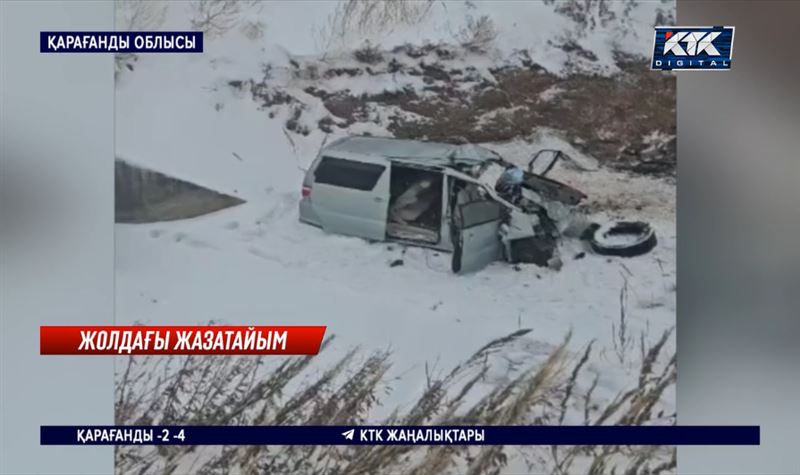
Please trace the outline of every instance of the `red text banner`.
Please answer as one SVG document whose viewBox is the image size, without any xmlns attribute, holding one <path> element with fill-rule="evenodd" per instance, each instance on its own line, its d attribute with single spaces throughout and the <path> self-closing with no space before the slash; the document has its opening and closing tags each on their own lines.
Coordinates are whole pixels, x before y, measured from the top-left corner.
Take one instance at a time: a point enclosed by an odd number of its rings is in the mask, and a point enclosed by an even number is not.
<svg viewBox="0 0 800 475">
<path fill-rule="evenodd" d="M 104 355 L 137 354 L 182 355 L 196 354 L 213 355 L 253 355 L 264 354 L 287 355 L 313 355 L 318 353 L 326 328 L 325 326 L 138 326 L 40 326 L 40 355 Z"/>
</svg>

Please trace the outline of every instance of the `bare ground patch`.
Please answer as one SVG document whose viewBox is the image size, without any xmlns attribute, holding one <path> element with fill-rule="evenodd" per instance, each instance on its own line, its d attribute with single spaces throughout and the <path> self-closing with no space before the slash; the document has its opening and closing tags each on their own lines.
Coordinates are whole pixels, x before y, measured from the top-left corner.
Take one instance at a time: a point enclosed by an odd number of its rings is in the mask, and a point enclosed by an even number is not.
<svg viewBox="0 0 800 475">
<path fill-rule="evenodd" d="M 559 131 L 575 148 L 596 157 L 603 165 L 637 174 L 657 176 L 674 176 L 676 168 L 676 78 L 673 74 L 650 71 L 645 58 L 616 54 L 618 72 L 610 76 L 575 71 L 563 78 L 547 71 L 524 54 L 515 63 L 482 71 L 463 60 L 463 53 L 441 45 L 399 47 L 387 53 L 371 56 L 371 60 L 321 68 L 318 63 L 306 65 L 294 64 L 294 77 L 306 79 L 302 91 L 320 100 L 328 116 L 322 122 L 317 117 L 308 125 L 329 132 L 335 127 L 347 128 L 356 123 L 374 121 L 370 111 L 392 107 L 385 128 L 396 137 L 460 143 L 499 142 L 529 138 L 542 128 Z M 261 81 L 248 81 L 253 98 L 266 109 L 299 102 L 290 87 L 276 82 L 267 74 Z M 406 86 L 379 92 L 357 93 L 342 85 L 371 78 L 418 78 L 422 84 L 418 87 Z M 303 109 L 292 111 L 290 131 L 302 120 Z"/>
</svg>

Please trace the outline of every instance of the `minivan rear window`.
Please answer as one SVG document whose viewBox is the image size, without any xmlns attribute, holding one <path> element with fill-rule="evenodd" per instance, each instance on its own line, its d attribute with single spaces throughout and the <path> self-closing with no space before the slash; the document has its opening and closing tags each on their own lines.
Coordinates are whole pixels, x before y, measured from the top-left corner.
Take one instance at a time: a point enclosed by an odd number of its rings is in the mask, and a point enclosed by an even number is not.
<svg viewBox="0 0 800 475">
<path fill-rule="evenodd" d="M 324 184 L 355 189 L 365 191 L 369 191 L 373 189 L 386 167 L 380 164 L 368 163 L 326 156 L 324 156 L 317 167 L 314 174 L 316 183 Z"/>
</svg>

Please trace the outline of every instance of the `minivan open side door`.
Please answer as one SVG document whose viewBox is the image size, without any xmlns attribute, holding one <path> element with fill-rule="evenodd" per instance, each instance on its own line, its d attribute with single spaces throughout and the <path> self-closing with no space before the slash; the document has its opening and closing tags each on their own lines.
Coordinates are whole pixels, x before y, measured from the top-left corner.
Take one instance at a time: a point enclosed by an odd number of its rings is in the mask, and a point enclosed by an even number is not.
<svg viewBox="0 0 800 475">
<path fill-rule="evenodd" d="M 494 261 L 502 258 L 502 245 L 499 235 L 499 231 L 502 221 L 503 208 L 501 204 L 491 199 L 484 199 L 456 205 L 451 225 L 454 250 L 452 258 L 452 271 L 456 273 L 465 273 L 474 272 L 481 269 Z"/>
<path fill-rule="evenodd" d="M 385 240 L 390 182 L 390 168 L 388 164 L 369 157 L 355 159 L 323 156 L 315 170 L 311 194 L 312 209 L 318 217 L 323 230 L 333 233 L 360 237 L 380 241 Z"/>
</svg>

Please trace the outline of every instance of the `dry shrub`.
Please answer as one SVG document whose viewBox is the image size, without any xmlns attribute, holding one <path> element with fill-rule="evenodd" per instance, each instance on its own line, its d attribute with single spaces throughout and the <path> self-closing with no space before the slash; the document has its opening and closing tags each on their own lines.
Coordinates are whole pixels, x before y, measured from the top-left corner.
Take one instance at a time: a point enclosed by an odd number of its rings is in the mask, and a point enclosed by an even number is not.
<svg viewBox="0 0 800 475">
<path fill-rule="evenodd" d="M 675 11 L 675 5 L 673 1 L 671 5 L 667 8 L 657 7 L 656 12 L 656 17 L 653 23 L 653 26 L 667 26 L 676 24 Z M 667 0 L 662 0 L 662 3 L 667 3 Z"/>
<path fill-rule="evenodd" d="M 633 10 L 638 6 L 639 0 L 544 0 L 544 3 L 553 5 L 556 12 L 567 17 L 575 23 L 573 32 L 579 37 L 585 37 L 588 32 L 594 31 L 597 27 L 607 28 L 612 26 L 622 31 L 630 28 L 633 20 Z"/>
<path fill-rule="evenodd" d="M 243 23 L 240 29 L 245 37 L 249 39 L 254 41 L 258 40 L 263 39 L 266 29 L 266 25 L 263 21 L 251 20 Z"/>
<path fill-rule="evenodd" d="M 242 21 L 244 15 L 253 8 L 260 7 L 260 2 L 257 0 L 194 0 L 191 4 L 192 13 L 191 26 L 193 30 L 198 30 L 203 32 L 210 37 L 223 35 Z"/>
<path fill-rule="evenodd" d="M 660 417 L 651 414 L 667 387 L 675 384 L 675 356 L 659 372 L 654 369 L 669 335 L 668 331 L 645 355 L 637 387 L 624 392 L 592 416 L 588 410 L 597 381 L 585 392 L 580 391 L 579 377 L 592 352 L 591 344 L 575 359 L 567 350 L 569 336 L 542 362 L 520 370 L 513 379 L 486 390 L 487 358 L 530 332 L 523 329 L 489 343 L 447 374 L 435 376 L 426 370 L 429 382 L 414 405 L 404 411 L 397 410 L 379 423 L 368 416 L 389 389 L 386 376 L 391 366 L 389 351 L 377 351 L 365 356 L 354 348 L 324 369 L 311 368 L 312 356 L 289 358 L 268 369 L 264 358 L 257 356 L 128 357 L 118 370 L 116 392 L 116 423 L 122 425 L 356 425 L 364 423 L 407 426 L 424 425 L 492 425 L 563 424 L 565 413 L 577 405 L 587 404 L 585 425 L 665 423 Z M 356 474 L 393 473 L 424 474 L 450 472 L 474 474 L 498 473 L 506 467 L 510 453 L 504 446 L 425 446 L 403 445 L 349 446 L 121 446 L 116 449 L 116 469 L 118 473 L 190 473 L 213 474 L 246 473 L 338 473 Z M 560 448 L 530 447 L 522 448 L 536 459 L 528 468 L 535 472 L 570 473 L 582 472 L 657 473 L 674 469 L 674 454 L 661 447 L 564 447 Z M 473 395 L 479 382 L 483 384 L 480 397 Z M 329 347 L 331 338 L 324 340 L 321 353 Z"/>
<path fill-rule="evenodd" d="M 115 27 L 117 31 L 152 31 L 157 30 L 164 24 L 167 7 L 166 2 L 157 0 L 115 0 Z"/>
<path fill-rule="evenodd" d="M 415 25 L 423 20 L 434 4 L 436 0 L 340 0 L 334 12 L 328 19 L 325 25 L 317 29 L 314 33 L 319 47 L 325 52 L 336 46 L 340 46 L 350 34 L 354 36 L 389 30 L 398 25 Z"/>
<path fill-rule="evenodd" d="M 341 2 L 337 8 L 339 13 L 340 27 L 345 31 L 363 32 L 380 30 L 401 24 L 412 25 L 419 23 L 425 16 L 433 5 L 434 0 L 346 0 Z"/>
<path fill-rule="evenodd" d="M 483 15 L 477 18 L 470 16 L 467 17 L 467 24 L 459 30 L 456 35 L 456 39 L 462 47 L 473 52 L 483 52 L 487 51 L 497 37 L 497 31 L 491 18 L 487 15 Z"/>
<path fill-rule="evenodd" d="M 383 60 L 383 56 L 378 47 L 367 40 L 359 49 L 355 50 L 353 54 L 355 59 L 360 62 L 368 64 L 377 64 Z"/>
<path fill-rule="evenodd" d="M 166 2 L 157 0 L 115 0 L 115 30 L 120 31 L 152 31 L 159 30 L 164 23 L 168 6 Z M 133 70 L 138 55 L 131 53 L 117 53 L 115 57 L 115 76 L 117 77 L 126 70 Z"/>
</svg>

